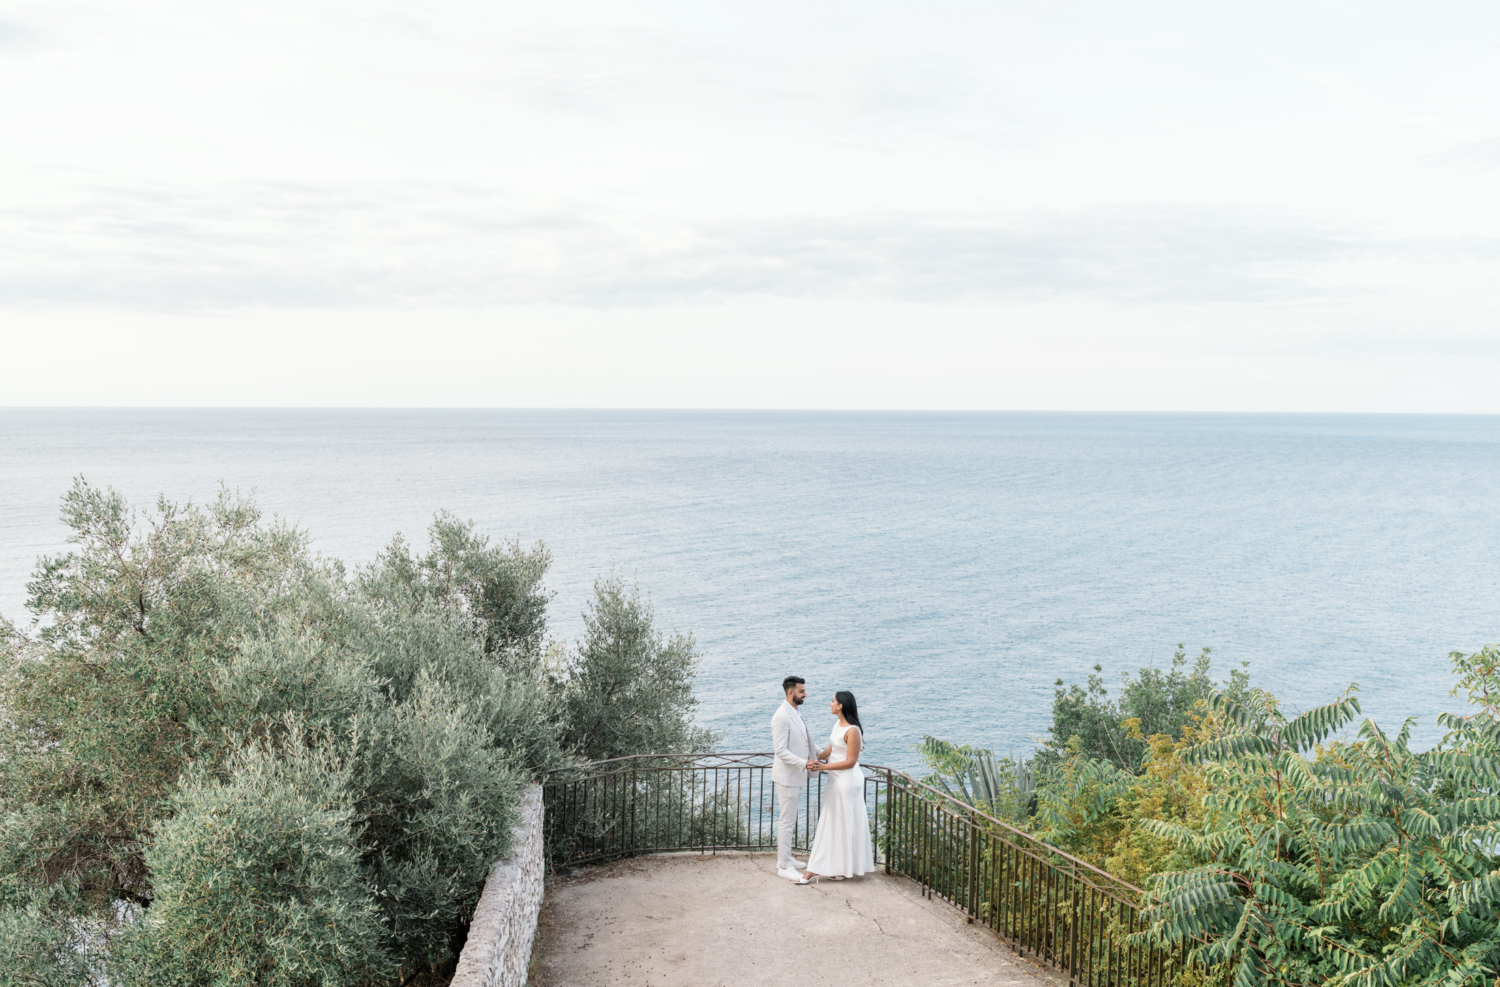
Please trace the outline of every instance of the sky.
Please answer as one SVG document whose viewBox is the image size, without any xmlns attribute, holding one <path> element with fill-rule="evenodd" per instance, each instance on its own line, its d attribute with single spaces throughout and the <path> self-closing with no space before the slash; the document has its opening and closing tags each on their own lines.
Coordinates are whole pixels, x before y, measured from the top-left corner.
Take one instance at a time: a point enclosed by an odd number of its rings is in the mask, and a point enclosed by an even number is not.
<svg viewBox="0 0 1500 987">
<path fill-rule="evenodd" d="M 1493 4 L 926 2 L 506 2 L 343 0 L 88 3 L 19 0 L 0 7 L 0 405 L 880 408 L 1500 412 L 1500 7 Z"/>
</svg>

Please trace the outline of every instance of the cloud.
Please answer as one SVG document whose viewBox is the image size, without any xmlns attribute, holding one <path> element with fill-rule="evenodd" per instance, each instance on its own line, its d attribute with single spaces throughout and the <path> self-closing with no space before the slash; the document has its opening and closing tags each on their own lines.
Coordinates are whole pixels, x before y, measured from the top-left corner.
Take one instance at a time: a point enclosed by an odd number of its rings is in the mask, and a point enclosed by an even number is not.
<svg viewBox="0 0 1500 987">
<path fill-rule="evenodd" d="M 1134 301 L 1258 300 L 1319 292 L 1309 269 L 1359 249 L 1347 238 L 1291 220 L 1271 220 L 1219 210 L 1138 207 L 1071 212 L 1039 211 L 982 219 L 897 215 L 858 219 L 809 218 L 766 221 L 698 231 L 701 246 L 677 260 L 677 278 L 654 276 L 651 266 L 635 270 L 617 290 L 664 290 L 672 285 L 702 292 L 785 294 L 798 296 L 857 295 L 927 302 L 1065 297 Z"/>
<path fill-rule="evenodd" d="M 1439 154 L 1433 155 L 1425 159 L 1429 165 L 1468 173 L 1485 172 L 1500 169 L 1500 136 L 1461 144 Z"/>
<path fill-rule="evenodd" d="M 37 33 L 30 25 L 8 17 L 0 16 L 0 51 L 13 51 L 29 48 L 37 41 Z"/>
<path fill-rule="evenodd" d="M 1338 272 L 1353 261 L 1452 254 L 1494 258 L 1496 242 L 1431 243 L 1391 240 L 1290 212 L 1177 206 L 1022 211 L 985 217 L 903 213 L 677 220 L 576 203 L 524 207 L 498 190 L 461 185 L 250 182 L 189 187 L 155 184 L 73 186 L 69 195 L 47 203 L 17 204 L 6 210 L 0 303 L 34 305 L 85 303 L 161 309 L 404 304 L 555 303 L 595 307 L 638 306 L 765 297 L 955 302 L 1065 298 L 1134 303 L 1260 302 L 1331 297 L 1363 289 L 1339 279 Z"/>
</svg>

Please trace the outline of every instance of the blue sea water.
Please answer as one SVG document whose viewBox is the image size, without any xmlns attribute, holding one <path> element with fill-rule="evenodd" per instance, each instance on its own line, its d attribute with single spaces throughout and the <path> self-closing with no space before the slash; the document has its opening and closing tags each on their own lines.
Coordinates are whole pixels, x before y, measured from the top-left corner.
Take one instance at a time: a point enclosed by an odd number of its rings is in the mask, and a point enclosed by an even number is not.
<svg viewBox="0 0 1500 987">
<path fill-rule="evenodd" d="M 661 624 L 695 633 L 704 656 L 697 688 L 701 722 L 724 733 L 723 750 L 763 750 L 781 676 L 792 671 L 809 679 L 809 724 L 828 728 L 821 699 L 843 687 L 860 697 L 873 762 L 913 767 L 912 746 L 928 733 L 1025 753 L 1047 726 L 1054 679 L 1080 680 L 1098 662 L 1113 686 L 1122 671 L 1167 664 L 1176 643 L 1212 646 L 1218 674 L 1248 660 L 1253 678 L 1296 709 L 1321 704 L 1355 681 L 1366 712 L 1388 727 L 1416 714 L 1421 742 L 1437 739 L 1436 712 L 1456 707 L 1446 655 L 1500 639 L 1500 417 L 1030 413 L 1025 414 L 427 410 L 0 410 L 0 614 L 24 619 L 25 583 L 38 555 L 65 550 L 58 500 L 76 474 L 117 487 L 143 507 L 157 497 L 208 499 L 221 483 L 254 493 L 260 505 L 311 530 L 318 550 L 360 564 L 400 531 L 419 540 L 435 509 L 449 508 L 495 536 L 545 541 L 554 553 L 552 632 L 574 639 L 593 579 L 615 566 L 651 593 Z"/>
</svg>

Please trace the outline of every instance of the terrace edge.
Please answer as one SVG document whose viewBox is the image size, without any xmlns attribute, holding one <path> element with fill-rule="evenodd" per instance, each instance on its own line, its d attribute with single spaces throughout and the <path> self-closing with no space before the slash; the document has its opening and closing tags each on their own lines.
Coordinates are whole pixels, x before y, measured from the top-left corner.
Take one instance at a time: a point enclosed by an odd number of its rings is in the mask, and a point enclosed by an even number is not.
<svg viewBox="0 0 1500 987">
<path fill-rule="evenodd" d="M 540 785 L 529 786 L 521 803 L 520 820 L 514 828 L 512 856 L 495 862 L 474 913 L 466 942 L 459 959 L 450 987 L 524 987 L 527 976 L 544 888 L 545 867 L 542 790 Z"/>
</svg>

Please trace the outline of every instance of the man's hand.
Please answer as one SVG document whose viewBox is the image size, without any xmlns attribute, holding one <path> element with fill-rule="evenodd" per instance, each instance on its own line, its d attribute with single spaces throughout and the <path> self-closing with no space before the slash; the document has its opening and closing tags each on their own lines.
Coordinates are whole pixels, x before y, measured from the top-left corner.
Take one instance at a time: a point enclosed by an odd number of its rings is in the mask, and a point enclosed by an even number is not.
<svg viewBox="0 0 1500 987">
<path fill-rule="evenodd" d="M 807 763 L 807 771 L 816 772 L 821 769 L 821 762 L 811 758 Z"/>
</svg>

